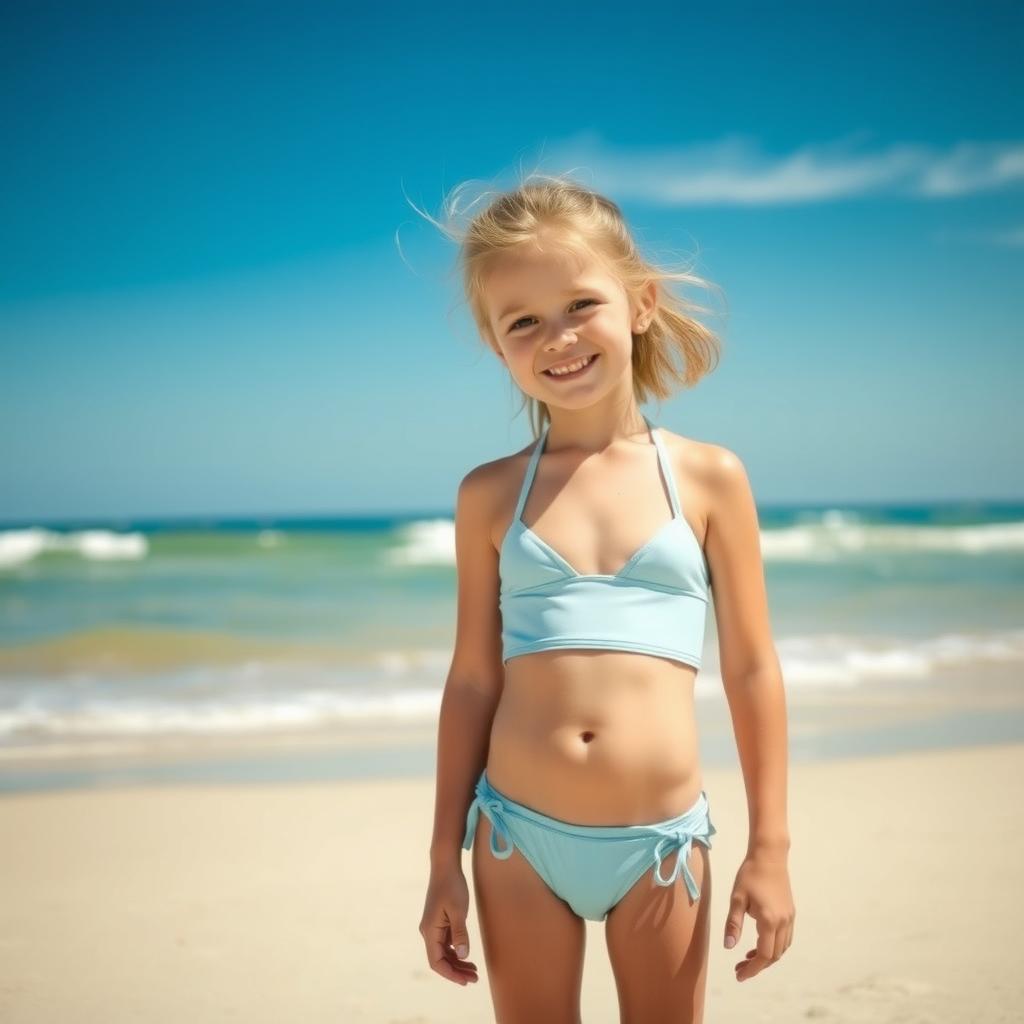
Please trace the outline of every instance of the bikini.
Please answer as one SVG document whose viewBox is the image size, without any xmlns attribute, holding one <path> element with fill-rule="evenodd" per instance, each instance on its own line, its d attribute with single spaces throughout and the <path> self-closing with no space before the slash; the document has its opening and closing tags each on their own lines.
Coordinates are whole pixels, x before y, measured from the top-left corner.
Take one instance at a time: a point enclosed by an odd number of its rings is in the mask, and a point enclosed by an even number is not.
<svg viewBox="0 0 1024 1024">
<path fill-rule="evenodd" d="M 499 560 L 503 661 L 524 654 L 555 648 L 590 648 L 627 650 L 658 655 L 700 668 L 710 584 L 708 566 L 700 544 L 681 511 L 674 476 L 661 437 L 644 416 L 654 441 L 660 469 L 669 493 L 672 518 L 635 552 L 620 570 L 612 575 L 582 574 L 523 522 L 522 515 L 550 426 L 546 424 L 529 461 L 512 522 L 502 542 Z"/>
<path fill-rule="evenodd" d="M 520 491 L 513 520 L 502 541 L 499 559 L 503 662 L 528 653 L 557 648 L 616 649 L 658 656 L 700 668 L 711 576 L 702 548 L 682 513 L 670 461 L 656 427 L 644 415 L 669 495 L 672 517 L 613 574 L 582 574 L 523 522 L 522 515 L 551 424 L 545 425 L 531 455 Z M 672 887 L 681 874 L 693 901 L 700 893 L 687 863 L 694 840 L 711 849 L 710 839 L 717 831 L 711 821 L 706 792 L 702 790 L 694 804 L 677 817 L 649 824 L 586 826 L 551 817 L 510 799 L 491 785 L 484 770 L 476 782 L 474 799 L 467 813 L 463 849 L 471 849 L 480 812 L 491 821 L 490 851 L 496 858 L 507 859 L 517 847 L 545 883 L 580 916 L 600 921 L 653 865 L 653 883 Z M 676 850 L 675 868 L 664 878 L 661 863 Z"/>
</svg>

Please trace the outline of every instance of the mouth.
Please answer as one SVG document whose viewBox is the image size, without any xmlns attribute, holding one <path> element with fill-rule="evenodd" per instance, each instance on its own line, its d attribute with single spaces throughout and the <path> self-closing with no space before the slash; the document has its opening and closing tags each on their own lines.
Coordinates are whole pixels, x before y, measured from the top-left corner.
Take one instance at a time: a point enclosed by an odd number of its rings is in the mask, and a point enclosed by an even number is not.
<svg viewBox="0 0 1024 1024">
<path fill-rule="evenodd" d="M 587 373 L 599 357 L 599 354 L 595 353 L 587 357 L 584 365 L 575 371 L 567 373 L 564 372 L 556 374 L 548 370 L 540 371 L 546 376 L 555 381 L 565 381 L 574 380 L 581 377 Z"/>
</svg>

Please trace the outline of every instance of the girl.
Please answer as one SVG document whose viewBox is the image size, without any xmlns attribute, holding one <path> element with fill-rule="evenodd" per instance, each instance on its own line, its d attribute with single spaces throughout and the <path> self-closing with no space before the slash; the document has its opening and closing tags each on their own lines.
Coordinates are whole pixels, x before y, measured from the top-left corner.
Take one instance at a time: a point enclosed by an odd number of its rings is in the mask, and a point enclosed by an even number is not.
<svg viewBox="0 0 1024 1024">
<path fill-rule="evenodd" d="M 702 1021 L 709 942 L 711 815 L 699 764 L 693 694 L 712 591 L 720 646 L 721 674 L 737 739 L 749 805 L 749 844 L 731 893 L 724 933 L 726 949 L 739 940 L 745 912 L 757 920 L 758 942 L 735 967 L 743 981 L 777 960 L 791 943 L 795 916 L 787 865 L 786 714 L 781 672 L 770 632 L 755 505 L 743 464 L 730 450 L 670 433 L 638 409 L 649 394 L 665 398 L 674 382 L 688 387 L 709 370 L 718 340 L 662 282 L 701 279 L 657 269 L 639 255 L 617 204 L 569 180 L 543 177 L 499 196 L 471 222 L 461 245 L 463 280 L 478 330 L 526 397 L 538 407 L 539 436 L 526 450 L 473 468 L 459 484 L 455 514 L 458 608 L 455 648 L 440 711 L 435 813 L 428 888 L 420 926 L 432 970 L 461 985 L 479 978 L 468 957 L 468 894 L 460 853 L 470 849 L 483 951 L 496 1018 L 503 1022 L 578 1021 L 586 920 L 603 921 L 623 1022 Z M 677 351 L 686 364 L 682 375 L 671 360 Z"/>
</svg>

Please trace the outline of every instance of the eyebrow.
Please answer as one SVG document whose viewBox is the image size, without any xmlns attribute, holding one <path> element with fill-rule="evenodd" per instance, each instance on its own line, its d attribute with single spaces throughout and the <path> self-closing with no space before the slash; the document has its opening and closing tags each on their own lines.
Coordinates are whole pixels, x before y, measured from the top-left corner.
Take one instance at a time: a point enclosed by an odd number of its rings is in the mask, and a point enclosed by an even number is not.
<svg viewBox="0 0 1024 1024">
<path fill-rule="evenodd" d="M 564 297 L 576 293 L 586 291 L 601 294 L 601 289 L 593 285 L 584 282 L 561 293 Z M 509 316 L 526 308 L 526 303 L 516 302 L 509 305 L 498 315 L 497 320 L 499 323 Z"/>
</svg>

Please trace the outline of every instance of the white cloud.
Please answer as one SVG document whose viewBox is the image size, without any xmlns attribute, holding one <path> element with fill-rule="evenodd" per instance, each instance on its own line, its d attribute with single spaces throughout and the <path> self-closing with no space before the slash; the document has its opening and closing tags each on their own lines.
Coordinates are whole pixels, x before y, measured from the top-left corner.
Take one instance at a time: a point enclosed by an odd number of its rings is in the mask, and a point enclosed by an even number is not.
<svg viewBox="0 0 1024 1024">
<path fill-rule="evenodd" d="M 864 132 L 834 142 L 807 144 L 781 154 L 765 154 L 753 140 L 732 136 L 714 142 L 613 151 L 595 133 L 584 133 L 546 149 L 537 170 L 568 168 L 591 186 L 624 199 L 634 199 L 669 206 L 726 205 L 777 205 L 819 202 L 870 195 L 900 195 L 928 199 L 942 199 L 998 189 L 1024 182 L 1024 142 L 961 142 L 946 148 L 910 143 L 895 143 L 868 150 Z"/>
</svg>

